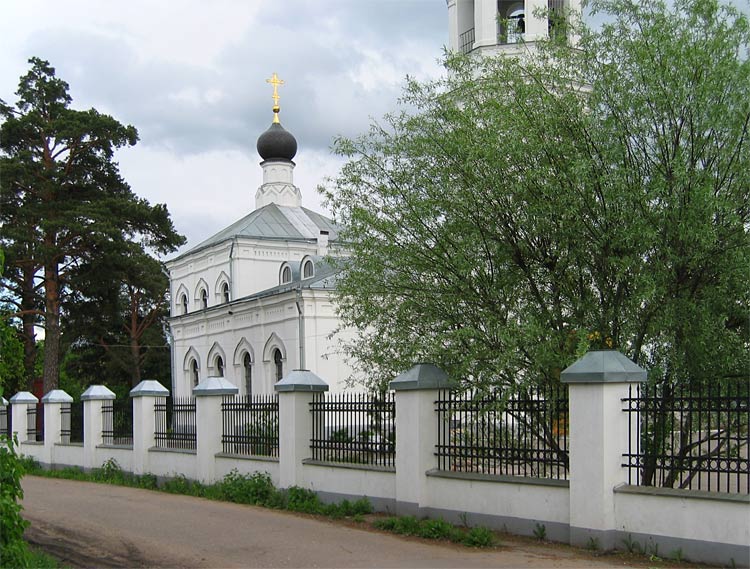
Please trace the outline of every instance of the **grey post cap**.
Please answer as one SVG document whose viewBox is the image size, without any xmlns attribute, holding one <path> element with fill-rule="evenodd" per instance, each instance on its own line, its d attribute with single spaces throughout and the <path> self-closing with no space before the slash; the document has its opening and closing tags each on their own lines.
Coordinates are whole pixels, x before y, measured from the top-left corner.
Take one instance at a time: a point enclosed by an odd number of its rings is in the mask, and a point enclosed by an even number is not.
<svg viewBox="0 0 750 569">
<path fill-rule="evenodd" d="M 587 353 L 561 373 L 561 382 L 566 383 L 619 383 L 642 382 L 647 379 L 647 372 L 624 355 L 616 350 L 595 350 Z"/>
<path fill-rule="evenodd" d="M 105 386 L 101 385 L 91 385 L 82 394 L 80 398 L 82 401 L 91 400 L 114 400 L 116 397 L 115 393 Z"/>
<path fill-rule="evenodd" d="M 143 380 L 129 392 L 130 398 L 148 396 L 154 397 L 165 397 L 169 396 L 169 391 L 156 380 Z"/>
<path fill-rule="evenodd" d="M 72 403 L 74 399 L 70 395 L 63 390 L 59 389 L 54 389 L 44 395 L 42 399 L 42 403 Z"/>
<path fill-rule="evenodd" d="M 6 406 L 10 403 L 4 397 L 0 397 L 0 405 L 2 406 Z"/>
<path fill-rule="evenodd" d="M 39 402 L 38 398 L 31 393 L 27 391 L 21 391 L 12 396 L 10 400 L 11 404 L 35 403 Z"/>
<path fill-rule="evenodd" d="M 408 390 L 449 389 L 455 386 L 444 371 L 435 365 L 430 363 L 420 363 L 415 365 L 407 371 L 402 373 L 389 383 L 389 388 L 396 391 Z"/>
<path fill-rule="evenodd" d="M 238 388 L 224 377 L 213 376 L 207 378 L 194 387 L 192 392 L 194 396 L 229 395 L 234 395 L 238 393 Z"/>
<path fill-rule="evenodd" d="M 309 370 L 294 370 L 274 385 L 275 392 L 324 392 L 329 390 L 328 384 L 318 376 Z"/>
</svg>

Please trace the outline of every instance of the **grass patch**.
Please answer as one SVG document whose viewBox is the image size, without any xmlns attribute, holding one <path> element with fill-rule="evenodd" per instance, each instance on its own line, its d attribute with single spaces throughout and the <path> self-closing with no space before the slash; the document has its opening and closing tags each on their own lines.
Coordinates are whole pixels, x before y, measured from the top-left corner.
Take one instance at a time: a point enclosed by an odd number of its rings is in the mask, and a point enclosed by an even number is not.
<svg viewBox="0 0 750 569">
<path fill-rule="evenodd" d="M 295 486 L 282 490 L 275 488 L 268 473 L 241 474 L 235 468 L 219 482 L 209 485 L 190 480 L 181 475 L 158 484 L 153 474 L 135 475 L 123 472 L 116 460 L 110 459 L 99 468 L 87 473 L 79 468 L 67 468 L 59 470 L 46 470 L 33 460 L 26 459 L 26 472 L 43 477 L 89 481 L 141 488 L 210 499 L 324 516 L 335 519 L 349 518 L 358 523 L 365 523 L 364 516 L 373 512 L 372 505 L 366 497 L 354 501 L 346 500 L 336 503 L 326 504 L 311 490 Z M 490 547 L 496 544 L 495 534 L 487 528 L 479 527 L 472 528 L 458 527 L 440 518 L 420 520 L 413 516 L 379 518 L 372 522 L 372 527 L 401 535 L 421 537 L 426 539 L 450 541 L 472 547 Z"/>
<path fill-rule="evenodd" d="M 482 527 L 477 527 L 469 529 L 458 527 L 440 518 L 436 519 L 424 519 L 420 520 L 413 516 L 403 516 L 399 517 L 389 517 L 376 520 L 372 523 L 375 528 L 401 535 L 422 537 L 426 539 L 443 540 L 461 544 L 471 547 L 490 547 L 496 544 L 495 534 L 489 529 Z"/>
</svg>

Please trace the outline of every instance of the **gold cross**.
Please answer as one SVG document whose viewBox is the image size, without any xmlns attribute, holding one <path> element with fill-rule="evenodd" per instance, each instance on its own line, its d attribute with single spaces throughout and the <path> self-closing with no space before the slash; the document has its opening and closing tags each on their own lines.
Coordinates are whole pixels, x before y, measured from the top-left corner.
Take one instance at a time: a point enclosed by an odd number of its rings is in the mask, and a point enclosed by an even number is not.
<svg viewBox="0 0 750 569">
<path fill-rule="evenodd" d="M 273 123 L 279 123 L 278 114 L 280 110 L 279 102 L 278 87 L 279 85 L 283 85 L 284 81 L 279 79 L 276 73 L 274 72 L 271 79 L 266 79 L 266 82 L 273 85 L 273 93 L 272 97 L 274 101 L 273 112 L 274 112 L 274 116 Z"/>
</svg>

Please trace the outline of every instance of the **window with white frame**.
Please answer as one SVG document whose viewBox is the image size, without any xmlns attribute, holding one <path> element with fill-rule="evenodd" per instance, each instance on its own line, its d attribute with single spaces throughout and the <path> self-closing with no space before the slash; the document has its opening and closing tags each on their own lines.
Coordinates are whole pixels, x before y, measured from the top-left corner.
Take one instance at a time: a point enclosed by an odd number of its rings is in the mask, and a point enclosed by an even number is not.
<svg viewBox="0 0 750 569">
<path fill-rule="evenodd" d="M 190 364 L 190 371 L 193 383 L 193 386 L 197 386 L 199 383 L 199 370 L 198 363 L 194 358 Z"/>
<path fill-rule="evenodd" d="M 277 347 L 274 351 L 273 356 L 275 371 L 275 381 L 280 381 L 283 377 L 283 359 L 280 351 Z"/>
<path fill-rule="evenodd" d="M 311 260 L 307 260 L 304 264 L 303 269 L 303 278 L 308 279 L 306 278 L 310 278 L 314 276 L 314 266 L 312 261 Z"/>
<path fill-rule="evenodd" d="M 230 293 L 229 284 L 226 282 L 224 282 L 221 287 L 223 302 L 225 303 L 229 303 L 230 301 Z"/>
<path fill-rule="evenodd" d="M 252 394 L 252 362 L 251 357 L 249 353 L 245 353 L 243 360 L 244 378 L 246 395 L 251 396 Z"/>
<path fill-rule="evenodd" d="M 291 269 L 289 266 L 285 266 L 282 271 L 281 284 L 283 284 L 291 282 L 292 278 L 292 274 Z"/>
</svg>

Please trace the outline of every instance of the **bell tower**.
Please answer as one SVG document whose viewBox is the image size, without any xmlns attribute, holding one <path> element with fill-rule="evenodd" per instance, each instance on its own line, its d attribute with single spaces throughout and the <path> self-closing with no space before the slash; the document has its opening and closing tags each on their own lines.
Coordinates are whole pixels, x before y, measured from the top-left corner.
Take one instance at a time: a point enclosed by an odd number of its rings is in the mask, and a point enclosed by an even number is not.
<svg viewBox="0 0 750 569">
<path fill-rule="evenodd" d="M 532 48 L 535 41 L 548 38 L 551 34 L 567 34 L 566 20 L 571 12 L 581 12 L 581 0 L 447 0 L 449 23 L 449 46 L 451 51 L 484 55 L 509 54 L 517 54 Z"/>
</svg>

